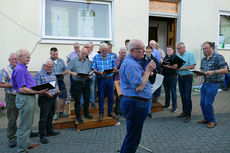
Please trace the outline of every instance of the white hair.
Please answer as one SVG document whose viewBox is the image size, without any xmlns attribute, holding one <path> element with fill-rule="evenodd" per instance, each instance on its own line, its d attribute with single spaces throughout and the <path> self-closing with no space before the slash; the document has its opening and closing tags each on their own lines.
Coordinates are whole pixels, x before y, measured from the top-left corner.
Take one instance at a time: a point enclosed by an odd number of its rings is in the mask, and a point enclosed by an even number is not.
<svg viewBox="0 0 230 153">
<path fill-rule="evenodd" d="M 43 66 L 48 64 L 50 61 L 52 64 L 52 60 L 48 59 L 46 59 L 42 64 Z"/>
<path fill-rule="evenodd" d="M 19 57 L 20 57 L 24 56 L 26 51 L 27 52 L 29 53 L 30 52 L 26 49 L 21 49 L 17 51 L 16 54 L 16 58 L 18 61 Z"/>
<path fill-rule="evenodd" d="M 119 53 L 122 51 L 126 51 L 126 48 L 125 47 L 121 47 L 119 51 Z"/>
<path fill-rule="evenodd" d="M 179 42 L 178 41 L 177 46 L 179 46 L 183 48 L 185 48 L 185 46 L 184 42 Z"/>
<path fill-rule="evenodd" d="M 109 48 L 107 44 L 105 43 L 101 43 L 99 49 L 100 51 L 103 47 L 104 48 L 108 49 Z"/>
<path fill-rule="evenodd" d="M 15 54 L 17 53 L 14 52 L 10 54 L 8 59 L 12 59 L 10 58 Z"/>
</svg>

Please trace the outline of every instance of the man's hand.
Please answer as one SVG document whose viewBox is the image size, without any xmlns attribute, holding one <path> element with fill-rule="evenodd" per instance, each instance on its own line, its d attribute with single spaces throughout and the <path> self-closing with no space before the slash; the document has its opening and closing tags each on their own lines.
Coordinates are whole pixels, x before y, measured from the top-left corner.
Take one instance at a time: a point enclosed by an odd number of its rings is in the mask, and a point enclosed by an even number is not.
<svg viewBox="0 0 230 153">
<path fill-rule="evenodd" d="M 71 75 L 77 77 L 78 76 L 76 72 L 71 72 Z"/>
<path fill-rule="evenodd" d="M 53 97 L 52 93 L 51 93 L 48 91 L 46 91 L 45 94 L 48 98 L 52 98 Z"/>
<path fill-rule="evenodd" d="M 44 94 L 49 90 L 47 89 L 43 89 L 45 90 L 36 91 L 36 94 Z"/>
<path fill-rule="evenodd" d="M 150 72 L 152 72 L 156 67 L 156 65 L 154 61 L 152 59 L 147 66 L 145 71 Z"/>
<path fill-rule="evenodd" d="M 204 73 L 206 74 L 204 75 L 210 76 L 214 74 L 216 72 L 214 71 L 208 71 Z"/>
</svg>

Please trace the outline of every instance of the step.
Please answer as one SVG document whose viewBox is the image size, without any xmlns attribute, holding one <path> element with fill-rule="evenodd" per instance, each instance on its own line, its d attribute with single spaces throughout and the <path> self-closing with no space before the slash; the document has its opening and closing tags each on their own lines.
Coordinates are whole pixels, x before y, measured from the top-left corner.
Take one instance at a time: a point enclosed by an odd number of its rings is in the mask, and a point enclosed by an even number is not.
<svg viewBox="0 0 230 153">
<path fill-rule="evenodd" d="M 75 122 L 76 122 L 74 118 L 65 117 L 63 118 L 58 118 L 58 120 L 53 120 L 53 127 L 55 130 L 60 129 L 70 128 L 74 128 L 75 126 Z"/>
<path fill-rule="evenodd" d="M 102 127 L 111 126 L 115 125 L 117 122 L 117 120 L 112 118 L 113 117 L 104 116 L 102 121 L 98 121 L 98 116 L 100 115 L 95 115 L 97 116 L 93 116 L 93 119 L 84 119 L 83 117 L 84 122 L 80 124 L 76 122 L 76 126 L 78 131 L 90 129 Z"/>
</svg>

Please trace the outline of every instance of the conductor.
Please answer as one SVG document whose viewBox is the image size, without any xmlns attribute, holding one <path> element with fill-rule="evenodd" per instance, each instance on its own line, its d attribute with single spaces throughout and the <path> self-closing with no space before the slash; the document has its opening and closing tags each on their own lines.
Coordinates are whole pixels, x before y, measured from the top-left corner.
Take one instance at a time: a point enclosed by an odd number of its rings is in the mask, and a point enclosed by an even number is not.
<svg viewBox="0 0 230 153">
<path fill-rule="evenodd" d="M 129 53 L 126 57 L 120 69 L 120 84 L 122 96 L 121 100 L 121 104 L 120 104 L 123 115 L 126 119 L 127 133 L 123 142 L 120 152 L 123 153 L 135 153 L 140 142 L 143 124 L 147 116 L 148 112 L 148 104 L 152 95 L 150 84 L 148 80 L 150 73 L 156 68 L 156 64 L 152 61 L 147 65 L 146 70 L 141 66 L 140 61 L 144 56 L 144 45 L 142 41 L 137 39 L 129 41 L 128 47 Z"/>
</svg>

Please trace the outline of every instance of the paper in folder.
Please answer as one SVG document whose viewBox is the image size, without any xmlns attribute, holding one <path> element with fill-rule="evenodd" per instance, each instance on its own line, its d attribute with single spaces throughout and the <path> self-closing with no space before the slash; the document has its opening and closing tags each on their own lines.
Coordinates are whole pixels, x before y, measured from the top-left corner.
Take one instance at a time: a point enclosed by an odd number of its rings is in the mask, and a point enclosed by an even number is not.
<svg viewBox="0 0 230 153">
<path fill-rule="evenodd" d="M 108 74 L 113 73 L 113 70 L 115 69 L 107 69 L 103 71 L 103 73 Z"/>
<path fill-rule="evenodd" d="M 177 64 L 179 66 L 176 68 L 180 69 L 186 62 L 184 60 L 177 56 L 176 55 L 173 59 L 173 64 Z"/>
<path fill-rule="evenodd" d="M 56 81 L 54 81 L 44 84 L 39 85 L 32 87 L 30 87 L 34 90 L 38 91 L 46 89 L 50 90 L 55 88 L 55 85 Z"/>
</svg>

